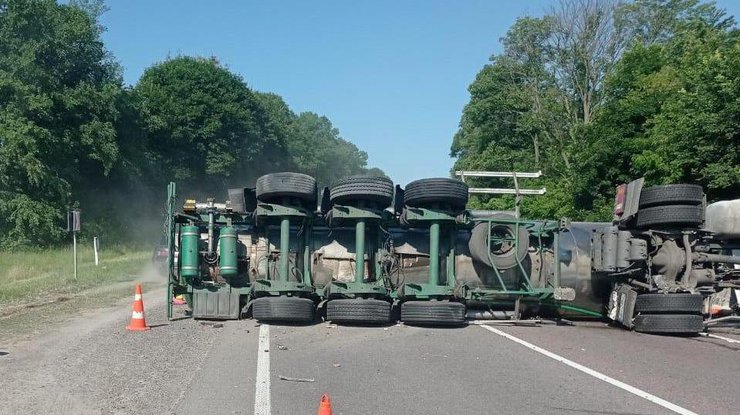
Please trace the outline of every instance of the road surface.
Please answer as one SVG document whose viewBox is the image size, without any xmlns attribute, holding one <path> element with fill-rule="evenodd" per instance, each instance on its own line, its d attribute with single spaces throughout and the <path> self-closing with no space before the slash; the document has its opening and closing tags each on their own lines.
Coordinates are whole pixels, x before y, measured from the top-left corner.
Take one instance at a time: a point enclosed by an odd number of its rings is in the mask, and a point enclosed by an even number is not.
<svg viewBox="0 0 740 415">
<path fill-rule="evenodd" d="M 335 414 L 511 414 L 532 413 L 555 414 L 740 414 L 740 396 L 735 389 L 740 368 L 740 335 L 718 333 L 719 337 L 667 337 L 631 333 L 594 322 L 567 326 L 512 327 L 471 324 L 464 328 L 440 329 L 393 325 L 385 327 L 346 327 L 319 323 L 308 326 L 260 325 L 251 320 L 224 322 L 221 327 L 184 318 L 167 323 L 160 291 L 144 295 L 147 320 L 154 327 L 148 332 L 127 332 L 124 328 L 131 312 L 125 304 L 87 314 L 51 332 L 28 340 L 0 343 L 0 388 L 3 393 L 2 414 L 38 413 L 101 414 L 315 414 L 322 393 L 330 394 Z"/>
</svg>

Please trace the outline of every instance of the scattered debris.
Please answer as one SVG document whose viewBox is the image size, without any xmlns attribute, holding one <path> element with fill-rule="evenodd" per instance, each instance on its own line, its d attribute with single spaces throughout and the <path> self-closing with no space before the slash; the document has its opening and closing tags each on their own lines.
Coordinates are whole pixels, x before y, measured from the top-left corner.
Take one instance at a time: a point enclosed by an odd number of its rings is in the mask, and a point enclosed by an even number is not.
<svg viewBox="0 0 740 415">
<path fill-rule="evenodd" d="M 281 350 L 288 350 L 288 347 L 284 345 L 278 344 L 278 349 Z"/>
<path fill-rule="evenodd" d="M 221 328 L 225 325 L 222 323 L 207 321 L 202 321 L 201 320 L 200 325 L 205 326 L 209 326 L 213 328 Z"/>
<path fill-rule="evenodd" d="M 279 375 L 279 379 L 281 380 L 295 382 L 315 382 L 315 379 L 307 378 L 294 378 L 283 376 L 284 375 Z"/>
<path fill-rule="evenodd" d="M 337 325 L 335 324 L 328 324 L 324 327 L 329 328 L 337 328 Z"/>
<path fill-rule="evenodd" d="M 341 367 L 341 364 L 339 363 L 335 363 L 334 362 L 333 367 L 337 368 Z"/>
</svg>

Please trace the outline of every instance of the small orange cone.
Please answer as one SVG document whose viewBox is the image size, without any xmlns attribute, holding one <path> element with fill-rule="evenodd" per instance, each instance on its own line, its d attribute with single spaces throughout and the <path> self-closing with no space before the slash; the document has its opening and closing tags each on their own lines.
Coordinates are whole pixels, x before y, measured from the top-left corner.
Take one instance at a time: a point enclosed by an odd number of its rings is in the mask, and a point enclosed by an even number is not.
<svg viewBox="0 0 740 415">
<path fill-rule="evenodd" d="M 317 415 L 332 415 L 332 408 L 330 399 L 328 395 L 324 394 L 325 395 L 322 395 Z"/>
<path fill-rule="evenodd" d="M 137 283 L 135 290 L 135 295 L 133 304 L 132 309 L 132 314 L 130 322 L 126 329 L 132 331 L 137 331 L 150 330 L 150 328 L 147 324 L 145 320 L 144 313 L 144 307 L 142 297 L 142 291 L 141 284 Z"/>
</svg>

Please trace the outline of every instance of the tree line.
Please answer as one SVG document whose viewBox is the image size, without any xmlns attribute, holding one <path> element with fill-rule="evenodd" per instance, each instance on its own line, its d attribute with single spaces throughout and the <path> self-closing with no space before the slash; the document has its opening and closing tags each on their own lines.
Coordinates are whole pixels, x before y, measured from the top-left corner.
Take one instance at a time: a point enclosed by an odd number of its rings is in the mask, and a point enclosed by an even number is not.
<svg viewBox="0 0 740 415">
<path fill-rule="evenodd" d="M 367 154 L 343 138 L 328 118 L 311 112 L 294 113 L 278 94 L 255 91 L 215 58 L 180 56 L 166 59 L 148 68 L 134 86 L 124 85 L 121 67 L 102 42 L 99 15 L 106 9 L 102 1 L 74 1 L 59 5 L 53 0 L 0 0 L 0 249 L 57 244 L 65 235 L 65 212 L 73 207 L 83 211 L 83 234 L 123 241 L 159 233 L 166 182 L 177 181 L 182 195 L 224 197 L 228 187 L 249 187 L 259 175 L 285 169 L 312 174 L 322 185 L 349 174 L 383 173 L 367 167 Z"/>
<path fill-rule="evenodd" d="M 644 176 L 647 184 L 694 183 L 704 186 L 709 200 L 740 198 L 740 34 L 733 18 L 713 4 L 690 0 L 638 0 L 631 2 L 596 0 L 562 0 L 541 18 L 520 17 L 501 40 L 504 51 L 491 57 L 469 88 L 470 102 L 466 105 L 451 147 L 451 156 L 457 158 L 453 169 L 543 171 L 544 178 L 526 182 L 528 186 L 546 186 L 546 196 L 524 198 L 522 214 L 537 218 L 568 217 L 589 220 L 610 220 L 616 185 Z M 479 207 L 504 208 L 513 201 L 506 197 L 475 197 L 472 204 Z M 505 185 L 502 181 L 485 185 Z"/>
</svg>

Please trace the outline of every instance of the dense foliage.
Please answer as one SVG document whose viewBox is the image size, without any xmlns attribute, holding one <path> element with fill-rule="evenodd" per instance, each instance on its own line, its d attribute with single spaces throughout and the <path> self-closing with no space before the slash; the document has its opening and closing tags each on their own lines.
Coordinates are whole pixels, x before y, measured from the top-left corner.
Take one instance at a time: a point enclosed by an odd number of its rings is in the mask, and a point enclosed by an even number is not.
<svg viewBox="0 0 740 415">
<path fill-rule="evenodd" d="M 294 114 L 278 95 L 252 91 L 240 76 L 230 72 L 213 58 L 173 57 L 149 68 L 134 87 L 123 86 L 120 68 L 105 49 L 100 37 L 102 30 L 96 19 L 104 9 L 101 1 L 75 1 L 61 5 L 52 0 L 0 0 L 0 248 L 54 244 L 64 238 L 64 213 L 72 207 L 83 210 L 84 232 L 110 239 L 151 235 L 157 233 L 165 183 L 172 180 L 179 182 L 183 194 L 224 196 L 227 186 L 251 186 L 258 175 L 277 170 L 295 170 L 315 175 L 323 185 L 341 176 L 367 172 L 367 155 L 342 137 L 327 118 L 313 113 Z"/>
<path fill-rule="evenodd" d="M 709 200 L 740 198 L 740 34 L 733 20 L 711 4 L 701 4 L 694 0 L 642 0 L 626 3 L 586 0 L 564 0 L 542 18 L 520 17 L 502 40 L 504 52 L 492 57 L 469 88 L 471 99 L 464 109 L 459 130 L 453 141 L 450 154 L 457 159 L 454 169 L 542 171 L 544 178 L 526 182 L 529 187 L 546 186 L 546 196 L 525 198 L 522 206 L 524 215 L 549 218 L 563 216 L 581 219 L 609 219 L 615 185 L 644 175 L 648 184 L 684 182 L 705 185 Z M 474 204 L 501 209 L 513 200 L 503 197 L 474 198 Z"/>
</svg>

